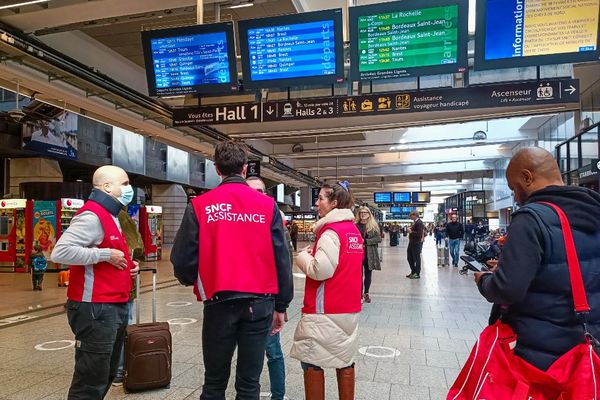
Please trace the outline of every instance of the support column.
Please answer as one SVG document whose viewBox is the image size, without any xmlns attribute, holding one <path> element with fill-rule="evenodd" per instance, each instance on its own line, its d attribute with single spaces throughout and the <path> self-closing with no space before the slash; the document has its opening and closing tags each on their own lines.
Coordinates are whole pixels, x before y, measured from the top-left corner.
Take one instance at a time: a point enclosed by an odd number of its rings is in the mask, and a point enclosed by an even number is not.
<svg viewBox="0 0 600 400">
<path fill-rule="evenodd" d="M 58 160 L 42 158 L 15 158 L 10 160 L 10 178 L 9 182 L 10 188 L 10 194 L 14 197 L 19 197 L 19 184 L 27 182 L 63 182 L 63 176 Z"/>
<path fill-rule="evenodd" d="M 163 215 L 162 219 L 163 225 L 163 244 L 173 244 L 175 236 L 181 223 L 187 204 L 187 196 L 182 186 L 174 184 L 166 185 L 152 185 L 152 204 L 163 207 Z"/>
</svg>

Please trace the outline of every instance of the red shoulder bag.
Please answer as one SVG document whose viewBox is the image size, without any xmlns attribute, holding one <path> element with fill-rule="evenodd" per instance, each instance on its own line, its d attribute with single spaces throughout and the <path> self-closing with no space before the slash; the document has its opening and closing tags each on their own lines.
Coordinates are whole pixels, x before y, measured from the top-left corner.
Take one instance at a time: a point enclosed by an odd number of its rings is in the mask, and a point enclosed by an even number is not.
<svg viewBox="0 0 600 400">
<path fill-rule="evenodd" d="M 574 347 L 554 362 L 546 372 L 535 367 L 513 353 L 517 338 L 511 327 L 500 320 L 483 330 L 467 361 L 447 395 L 447 400 L 599 400 L 600 388 L 600 358 L 594 349 L 595 340 L 587 330 L 587 326 L 583 323 L 584 330 L 582 343 Z M 547 206 L 553 208 L 559 217 L 564 238 L 575 312 L 583 316 L 590 311 L 572 233 L 569 222 L 564 212 L 555 204 L 543 202 Z"/>
</svg>

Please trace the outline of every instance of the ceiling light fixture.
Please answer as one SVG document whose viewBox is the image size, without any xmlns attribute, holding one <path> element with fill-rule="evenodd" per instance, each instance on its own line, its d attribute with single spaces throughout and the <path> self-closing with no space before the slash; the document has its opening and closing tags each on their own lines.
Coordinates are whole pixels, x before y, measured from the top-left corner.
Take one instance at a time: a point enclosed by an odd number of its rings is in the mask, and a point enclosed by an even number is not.
<svg viewBox="0 0 600 400">
<path fill-rule="evenodd" d="M 255 0 L 247 0 L 249 1 L 244 1 L 240 2 L 240 1 L 235 2 L 227 8 L 230 9 L 234 9 L 241 8 L 250 7 L 254 5 L 253 2 Z"/>
<path fill-rule="evenodd" d="M 27 1 L 6 5 L 0 6 L 0 10 L 25 6 L 30 5 L 49 2 L 51 0 L 29 0 L 31 1 Z"/>
</svg>

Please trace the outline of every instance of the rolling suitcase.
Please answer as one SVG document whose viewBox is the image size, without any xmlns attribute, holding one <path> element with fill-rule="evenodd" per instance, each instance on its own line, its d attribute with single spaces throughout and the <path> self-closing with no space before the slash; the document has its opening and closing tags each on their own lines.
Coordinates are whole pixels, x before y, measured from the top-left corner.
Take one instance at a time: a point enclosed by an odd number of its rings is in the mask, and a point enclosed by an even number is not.
<svg viewBox="0 0 600 400">
<path fill-rule="evenodd" d="M 444 247 L 437 246 L 437 262 L 438 266 L 444 266 Z"/>
<path fill-rule="evenodd" d="M 442 249 L 444 249 L 444 264 L 445 266 L 449 266 L 450 265 L 449 260 L 449 248 L 450 247 L 446 246 Z"/>
<path fill-rule="evenodd" d="M 124 388 L 128 391 L 138 391 L 170 386 L 171 376 L 172 354 L 172 336 L 167 322 L 156 322 L 156 268 L 141 268 L 140 273 L 147 271 L 152 272 L 152 323 L 140 324 L 140 303 L 139 290 L 140 286 L 139 273 L 137 277 L 136 300 L 136 323 L 127 327 L 125 336 L 124 375 Z"/>
</svg>

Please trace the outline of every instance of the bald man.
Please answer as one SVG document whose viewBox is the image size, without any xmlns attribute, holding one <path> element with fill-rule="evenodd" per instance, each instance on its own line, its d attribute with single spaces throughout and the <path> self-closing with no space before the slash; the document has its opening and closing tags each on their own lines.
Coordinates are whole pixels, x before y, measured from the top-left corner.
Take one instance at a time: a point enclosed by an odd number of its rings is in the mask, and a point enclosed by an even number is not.
<svg viewBox="0 0 600 400">
<path fill-rule="evenodd" d="M 121 209 L 129 204 L 134 196 L 126 171 L 116 166 L 104 166 L 97 169 L 93 176 L 93 190 L 88 200 L 71 221 L 69 228 L 62 234 L 51 255 L 52 262 L 70 265 L 70 279 L 67 295 L 67 312 L 69 324 L 76 338 L 75 368 L 68 396 L 68 400 L 83 399 L 103 399 L 116 375 L 128 317 L 128 300 L 134 279 L 139 269 L 138 263 L 132 260 L 117 217 Z"/>
<path fill-rule="evenodd" d="M 514 192 L 516 203 L 522 207 L 513 214 L 506 241 L 496 270 L 492 273 L 476 273 L 475 277 L 480 293 L 498 309 L 500 305 L 505 305 L 502 320 L 510 325 L 517 335 L 516 354 L 540 369 L 546 370 L 562 355 L 583 341 L 583 325 L 575 315 L 563 238 L 560 222 L 554 210 L 541 202 L 550 202 L 556 204 L 566 213 L 571 226 L 591 311 L 587 318 L 589 331 L 596 337 L 600 337 L 600 194 L 581 187 L 564 186 L 558 166 L 552 154 L 541 148 L 532 147 L 523 149 L 516 153 L 509 164 L 506 173 L 509 188 Z"/>
</svg>

